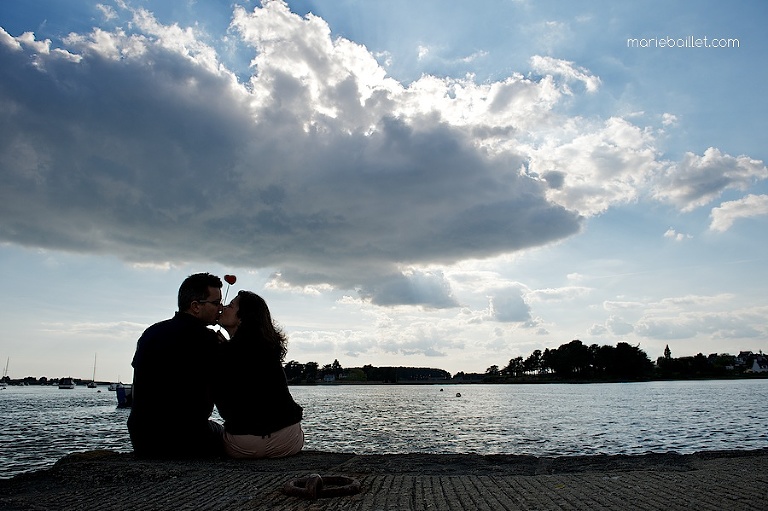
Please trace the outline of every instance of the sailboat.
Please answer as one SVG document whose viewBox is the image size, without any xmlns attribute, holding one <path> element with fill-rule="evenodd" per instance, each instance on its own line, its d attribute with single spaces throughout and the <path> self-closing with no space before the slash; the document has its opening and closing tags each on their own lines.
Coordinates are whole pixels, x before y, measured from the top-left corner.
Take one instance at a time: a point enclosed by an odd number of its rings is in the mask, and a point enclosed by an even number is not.
<svg viewBox="0 0 768 511">
<path fill-rule="evenodd" d="M 0 381 L 0 389 L 5 389 L 6 387 L 6 380 L 5 382 L 8 372 L 9 358 L 8 356 L 5 368 L 3 374 L 2 378 Z"/>
<path fill-rule="evenodd" d="M 97 355 L 96 353 L 94 356 L 93 374 L 92 379 L 87 385 L 88 388 L 96 388 L 97 386 L 95 379 L 96 358 Z"/>
</svg>

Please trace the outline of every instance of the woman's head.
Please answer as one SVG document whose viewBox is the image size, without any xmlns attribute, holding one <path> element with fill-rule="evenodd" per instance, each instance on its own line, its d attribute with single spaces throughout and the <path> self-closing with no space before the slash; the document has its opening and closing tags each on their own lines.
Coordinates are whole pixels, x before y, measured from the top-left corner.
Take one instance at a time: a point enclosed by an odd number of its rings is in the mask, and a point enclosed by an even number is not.
<svg viewBox="0 0 768 511">
<path fill-rule="evenodd" d="M 237 300 L 237 316 L 241 322 L 259 324 L 272 324 L 271 314 L 264 299 L 253 292 L 242 290 L 238 294 L 235 300 Z"/>
<path fill-rule="evenodd" d="M 264 299 L 255 293 L 242 290 L 225 309 L 220 319 L 220 324 L 229 331 L 231 335 L 249 342 L 262 343 L 277 350 L 282 361 L 287 351 L 287 340 L 281 330 L 274 325 L 269 309 Z"/>
</svg>

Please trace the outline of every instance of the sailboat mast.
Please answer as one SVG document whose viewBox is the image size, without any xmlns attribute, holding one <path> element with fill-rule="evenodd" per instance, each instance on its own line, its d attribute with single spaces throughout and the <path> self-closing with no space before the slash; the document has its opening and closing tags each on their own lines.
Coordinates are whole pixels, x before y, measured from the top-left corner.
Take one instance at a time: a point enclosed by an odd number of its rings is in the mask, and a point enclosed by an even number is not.
<svg viewBox="0 0 768 511">
<path fill-rule="evenodd" d="M 95 381 L 95 375 L 96 361 L 97 353 L 95 353 L 94 358 L 93 372 L 92 381 L 96 382 Z"/>
</svg>

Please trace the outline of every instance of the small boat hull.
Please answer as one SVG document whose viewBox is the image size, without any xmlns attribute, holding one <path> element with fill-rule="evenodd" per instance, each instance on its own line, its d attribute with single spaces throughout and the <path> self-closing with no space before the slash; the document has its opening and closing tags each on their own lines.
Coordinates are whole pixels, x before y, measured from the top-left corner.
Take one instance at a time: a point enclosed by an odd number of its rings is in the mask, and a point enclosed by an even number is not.
<svg viewBox="0 0 768 511">
<path fill-rule="evenodd" d="M 58 388 L 61 389 L 73 389 L 75 388 L 75 384 L 72 378 L 62 378 L 59 382 Z"/>
<path fill-rule="evenodd" d="M 119 384 L 116 388 L 117 408 L 128 408 L 132 406 L 132 385 Z"/>
</svg>

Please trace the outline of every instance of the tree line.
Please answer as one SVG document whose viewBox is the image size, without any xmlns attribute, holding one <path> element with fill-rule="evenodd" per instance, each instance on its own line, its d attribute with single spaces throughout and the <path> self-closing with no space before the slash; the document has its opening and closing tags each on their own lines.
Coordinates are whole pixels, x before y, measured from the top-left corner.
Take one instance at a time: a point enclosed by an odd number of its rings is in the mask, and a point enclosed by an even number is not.
<svg viewBox="0 0 768 511">
<path fill-rule="evenodd" d="M 583 380 L 642 379 L 651 376 L 655 366 L 646 353 L 638 347 L 621 341 L 615 346 L 594 344 L 587 346 L 579 340 L 574 340 L 555 349 L 535 350 L 526 358 L 520 356 L 512 358 L 506 366 L 502 367 L 495 365 L 486 370 L 486 380 L 501 380 L 522 378 L 536 376 L 550 376 L 563 379 Z"/>
<path fill-rule="evenodd" d="M 672 358 L 668 345 L 662 357 L 658 357 L 656 365 L 656 373 L 661 378 L 718 378 L 748 375 L 752 376 L 759 375 L 768 375 L 768 357 L 761 352 L 755 353 L 749 351 L 741 351 L 738 356 L 725 353 L 718 354 L 714 353 L 706 356 L 701 353 L 694 356 Z M 755 373 L 755 365 L 756 361 L 759 372 Z"/>
<path fill-rule="evenodd" d="M 700 353 L 691 357 L 672 358 L 669 346 L 655 364 L 640 347 L 619 341 L 615 346 L 593 344 L 587 345 L 578 340 L 574 340 L 553 349 L 535 350 L 527 357 L 519 356 L 513 358 L 504 366 L 492 365 L 483 373 L 471 373 L 459 372 L 453 375 L 442 369 L 412 367 L 377 367 L 370 365 L 346 369 L 337 360 L 323 366 L 313 362 L 302 364 L 294 360 L 284 364 L 289 383 L 312 383 L 325 380 L 328 376 L 333 381 L 399 383 L 438 381 L 498 383 L 564 381 L 634 381 L 658 379 L 677 379 L 742 376 L 748 373 L 754 359 L 763 360 L 768 364 L 768 357 L 743 351 L 739 357 L 727 354 L 713 354 L 706 356 Z"/>
<path fill-rule="evenodd" d="M 654 364 L 640 347 L 621 342 L 614 346 L 585 345 L 579 340 L 574 340 L 555 349 L 535 350 L 526 358 L 520 356 L 512 358 L 504 368 L 493 364 L 484 374 L 458 372 L 453 378 L 450 373 L 442 369 L 409 367 L 378 367 L 367 365 L 357 368 L 344 369 L 338 361 L 321 366 L 316 362 L 301 363 L 293 359 L 284 365 L 287 381 L 293 384 L 329 381 L 400 383 L 439 380 L 501 382 L 516 380 L 553 379 L 584 380 L 622 380 L 645 379 L 653 375 Z"/>
<path fill-rule="evenodd" d="M 321 366 L 316 362 L 301 363 L 294 360 L 285 363 L 284 368 L 288 382 L 293 384 L 312 383 L 319 381 L 374 382 L 391 383 L 417 382 L 435 380 L 448 380 L 452 377 L 449 372 L 441 369 L 417 367 L 392 366 L 378 367 L 368 365 L 344 369 L 336 358 L 332 363 Z"/>
<path fill-rule="evenodd" d="M 520 356 L 512 358 L 505 367 L 492 366 L 487 369 L 482 382 L 572 380 L 593 380 L 598 381 L 625 380 L 675 379 L 732 377 L 751 375 L 754 360 L 760 361 L 768 374 L 768 358 L 761 353 L 743 352 L 738 356 L 727 354 L 711 354 L 707 357 L 701 353 L 694 356 L 673 358 L 669 346 L 654 364 L 642 349 L 621 341 L 615 346 L 594 344 L 587 346 L 579 340 L 574 340 L 555 349 L 536 350 L 526 358 Z"/>
</svg>

